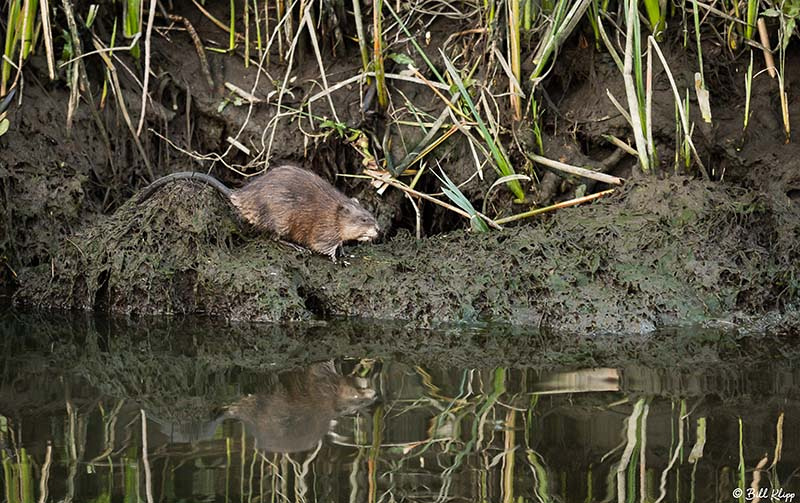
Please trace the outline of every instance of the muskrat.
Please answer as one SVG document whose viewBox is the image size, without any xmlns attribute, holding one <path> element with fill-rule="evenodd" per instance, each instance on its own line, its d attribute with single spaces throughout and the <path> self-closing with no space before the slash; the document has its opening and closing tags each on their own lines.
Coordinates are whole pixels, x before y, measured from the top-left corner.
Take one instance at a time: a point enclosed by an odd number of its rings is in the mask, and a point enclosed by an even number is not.
<svg viewBox="0 0 800 503">
<path fill-rule="evenodd" d="M 269 170 L 238 189 L 231 189 L 210 175 L 194 172 L 177 172 L 158 179 L 143 190 L 137 201 L 141 203 L 151 196 L 157 189 L 170 182 L 183 179 L 200 181 L 218 190 L 236 209 L 240 216 L 258 230 L 273 232 L 279 239 L 286 240 L 331 258 L 335 264 L 337 252 L 345 241 L 369 241 L 377 237 L 379 228 L 375 219 L 355 198 L 348 198 L 328 182 L 313 172 L 290 165 L 282 165 Z"/>
</svg>

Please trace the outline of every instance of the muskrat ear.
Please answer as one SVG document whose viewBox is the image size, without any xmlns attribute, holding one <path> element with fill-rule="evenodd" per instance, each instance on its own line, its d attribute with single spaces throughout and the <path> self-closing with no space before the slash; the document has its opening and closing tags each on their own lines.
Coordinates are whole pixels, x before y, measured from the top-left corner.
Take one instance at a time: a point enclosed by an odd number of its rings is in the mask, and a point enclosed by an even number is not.
<svg viewBox="0 0 800 503">
<path fill-rule="evenodd" d="M 346 204 L 339 204 L 336 210 L 337 214 L 345 215 L 352 212 L 352 207 Z"/>
</svg>

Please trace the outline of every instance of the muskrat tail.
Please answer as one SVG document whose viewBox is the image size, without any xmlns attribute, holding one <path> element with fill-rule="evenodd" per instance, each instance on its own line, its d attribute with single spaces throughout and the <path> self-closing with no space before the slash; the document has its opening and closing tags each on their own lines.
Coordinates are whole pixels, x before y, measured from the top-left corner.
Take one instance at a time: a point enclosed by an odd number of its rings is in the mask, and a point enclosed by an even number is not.
<svg viewBox="0 0 800 503">
<path fill-rule="evenodd" d="M 156 191 L 163 186 L 174 181 L 183 179 L 190 180 L 196 180 L 209 185 L 217 190 L 229 200 L 232 190 L 215 178 L 209 175 L 203 173 L 184 171 L 186 172 L 176 172 L 158 179 L 146 187 L 137 198 L 137 204 L 140 204 L 148 199 Z"/>
</svg>

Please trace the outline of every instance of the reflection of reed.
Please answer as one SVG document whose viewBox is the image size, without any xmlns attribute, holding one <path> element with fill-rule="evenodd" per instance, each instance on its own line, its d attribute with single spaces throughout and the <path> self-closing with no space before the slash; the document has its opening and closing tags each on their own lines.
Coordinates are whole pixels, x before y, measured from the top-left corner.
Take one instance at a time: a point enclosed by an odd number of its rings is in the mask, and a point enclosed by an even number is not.
<svg viewBox="0 0 800 503">
<path fill-rule="evenodd" d="M 109 457 L 114 450 L 116 426 L 120 411 L 126 400 L 117 400 L 109 413 L 107 415 L 101 401 L 98 406 L 103 421 L 103 429 L 102 433 L 104 449 L 101 453 L 93 458 L 88 464 L 93 465 L 101 460 Z"/>
<path fill-rule="evenodd" d="M 309 485 L 307 480 L 309 475 L 312 462 L 316 460 L 322 446 L 322 441 L 320 440 L 315 448 L 306 458 L 302 463 L 292 459 L 291 455 L 286 453 L 280 455 L 288 461 L 292 468 L 295 482 L 294 494 L 295 498 L 293 501 L 305 503 Z"/>
<path fill-rule="evenodd" d="M 597 369 L 588 369 L 564 372 L 548 372 L 541 374 L 531 391 L 537 394 L 556 394 L 609 391 L 620 391 L 620 379 L 619 370 L 612 368 L 599 368 Z"/>
<path fill-rule="evenodd" d="M 78 459 L 76 441 L 76 413 L 67 390 L 66 408 L 68 425 L 67 434 L 68 460 L 67 491 L 64 500 L 65 503 L 69 503 L 74 499 L 75 485 L 75 477 L 77 472 Z"/>
<path fill-rule="evenodd" d="M 667 496 L 667 477 L 678 459 L 684 448 L 684 428 L 686 416 L 686 404 L 685 400 L 681 400 L 681 405 L 680 412 L 678 416 L 678 439 L 672 454 L 669 459 L 669 462 L 665 469 L 662 471 L 660 485 L 660 493 L 656 502 L 659 503 Z M 646 415 L 642 421 L 646 421 Z"/>
<path fill-rule="evenodd" d="M 144 410 L 140 408 L 141 426 L 141 440 L 142 446 L 141 450 L 142 456 L 142 460 L 145 476 L 145 492 L 147 503 L 153 503 L 152 488 L 152 483 L 149 459 L 148 455 L 147 432 L 147 425 L 146 414 Z"/>
<path fill-rule="evenodd" d="M 52 459 L 52 445 L 51 441 L 48 441 L 45 455 L 45 459 L 41 469 L 40 486 L 39 484 L 40 492 L 39 503 L 45 503 L 48 499 L 48 484 Z"/>
<path fill-rule="evenodd" d="M 625 503 L 627 483 L 626 477 L 630 476 L 629 466 L 634 454 L 638 454 L 637 449 L 639 445 L 641 424 L 640 420 L 643 416 L 646 404 L 643 398 L 637 401 L 631 414 L 625 421 L 626 438 L 625 447 L 619 460 L 616 467 L 617 499 L 618 503 Z"/>
</svg>

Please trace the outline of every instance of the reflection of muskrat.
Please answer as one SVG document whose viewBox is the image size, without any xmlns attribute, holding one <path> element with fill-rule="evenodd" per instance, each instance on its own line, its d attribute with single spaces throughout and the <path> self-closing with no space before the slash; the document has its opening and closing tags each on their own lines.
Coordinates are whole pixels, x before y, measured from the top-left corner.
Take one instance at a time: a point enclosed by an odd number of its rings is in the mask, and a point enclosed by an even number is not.
<svg viewBox="0 0 800 503">
<path fill-rule="evenodd" d="M 332 362 L 316 363 L 305 369 L 286 372 L 278 376 L 278 381 L 270 391 L 248 395 L 227 408 L 224 417 L 236 418 L 243 422 L 248 433 L 256 438 L 258 447 L 269 452 L 298 452 L 310 450 L 330 431 L 332 421 L 341 416 L 351 414 L 373 402 L 377 396 L 374 389 L 360 385 L 358 378 L 341 375 L 335 368 Z"/>
<path fill-rule="evenodd" d="M 379 229 L 375 218 L 354 199 L 348 198 L 329 183 L 314 173 L 297 167 L 285 165 L 270 169 L 264 174 L 256 177 L 242 188 L 232 190 L 215 178 L 204 173 L 182 172 L 170 174 L 155 181 L 143 190 L 137 201 L 141 203 L 162 186 L 173 181 L 182 179 L 197 180 L 215 188 L 233 205 L 244 219 L 258 229 L 275 233 L 278 237 L 298 244 L 318 253 L 329 256 L 335 263 L 337 251 L 345 241 L 369 241 L 377 237 Z"/>
</svg>

